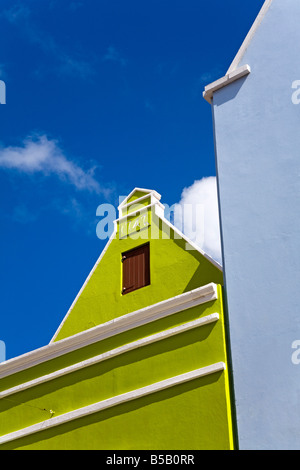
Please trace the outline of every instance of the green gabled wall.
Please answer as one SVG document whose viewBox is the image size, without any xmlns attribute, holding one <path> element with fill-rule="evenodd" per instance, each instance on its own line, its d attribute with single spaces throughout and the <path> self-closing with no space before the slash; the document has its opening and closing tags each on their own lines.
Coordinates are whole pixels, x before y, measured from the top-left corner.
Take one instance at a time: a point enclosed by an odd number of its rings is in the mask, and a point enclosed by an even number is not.
<svg viewBox="0 0 300 470">
<path fill-rule="evenodd" d="M 51 410 L 55 417 L 102 400 L 146 386 L 155 382 L 222 361 L 227 365 L 227 359 L 222 302 L 222 288 L 218 286 L 218 299 L 189 309 L 92 345 L 0 380 L 1 391 L 62 368 L 116 347 L 214 313 L 219 313 L 219 320 L 172 337 L 137 349 L 9 396 L 0 400 L 0 436 L 52 419 Z M 0 450 L 17 449 L 130 449 L 233 449 L 233 444 L 228 369 L 147 396 L 77 420 L 0 445 Z"/>
<path fill-rule="evenodd" d="M 223 284 L 222 271 L 198 251 L 194 249 L 186 250 L 186 241 L 178 236 L 163 220 L 158 217 L 149 209 L 148 213 L 150 226 L 139 233 L 133 233 L 130 237 L 119 238 L 119 223 L 116 234 L 109 244 L 105 253 L 86 285 L 74 306 L 64 321 L 54 341 L 62 339 L 120 316 L 183 293 L 211 282 L 218 284 Z M 150 275 L 151 281 L 150 285 L 126 295 L 122 295 L 122 266 L 121 259 L 122 253 L 150 241 Z M 139 217 L 135 216 L 131 220 Z M 154 236 L 158 238 L 151 239 Z"/>
<path fill-rule="evenodd" d="M 139 234 L 133 229 L 132 236 L 120 236 L 119 227 L 129 221 L 119 220 L 115 234 L 73 307 L 63 323 L 56 338 L 45 350 L 45 357 L 40 364 L 23 367 L 16 371 L 13 364 L 10 372 L 0 380 L 0 450 L 18 449 L 47 450 L 147 449 L 151 450 L 234 449 L 231 409 L 229 371 L 222 292 L 222 271 L 199 251 L 189 249 L 185 241 L 151 210 Z M 89 329 L 200 287 L 215 283 L 217 296 L 187 307 L 181 306 L 171 314 L 121 331 L 117 330 L 105 339 L 90 342 L 51 359 L 46 358 L 54 348 L 73 340 L 74 334 L 88 335 Z M 159 382 L 223 362 L 226 369 L 127 402 L 29 435 L 1 444 L 1 437 L 37 424 L 43 427 L 70 412 L 158 383 Z M 122 296 L 122 253 L 146 242 L 150 242 L 151 285 Z M 215 320 L 211 323 L 193 328 L 162 340 L 160 335 L 171 329 L 213 315 Z M 96 357 L 104 353 L 110 353 L 106 359 L 45 381 L 47 375 Z M 129 345 L 151 335 L 159 335 L 155 341 L 111 357 L 111 350 Z M 42 383 L 32 385 L 25 390 L 19 389 L 5 396 L 5 391 L 43 377 Z M 129 220 L 136 229 L 135 220 L 141 215 L 133 214 Z"/>
</svg>

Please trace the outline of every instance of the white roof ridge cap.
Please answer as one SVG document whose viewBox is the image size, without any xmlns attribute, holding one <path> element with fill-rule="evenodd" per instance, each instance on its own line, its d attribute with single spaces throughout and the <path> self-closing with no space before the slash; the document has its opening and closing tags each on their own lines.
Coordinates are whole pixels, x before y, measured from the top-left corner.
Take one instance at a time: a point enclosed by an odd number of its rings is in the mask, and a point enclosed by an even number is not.
<svg viewBox="0 0 300 470">
<path fill-rule="evenodd" d="M 251 27 L 235 57 L 230 66 L 226 74 L 232 73 L 238 66 L 251 42 L 261 23 L 268 11 L 273 1 L 274 0 L 265 0 L 265 1 L 258 14 Z"/>
<path fill-rule="evenodd" d="M 150 195 L 152 194 L 159 200 L 161 199 L 161 195 L 155 190 L 147 189 L 143 188 L 135 187 L 125 198 L 120 204 L 118 207 L 118 209 L 119 209 L 125 205 L 126 205 L 128 200 L 134 193 L 134 192 L 139 191 L 147 193 Z"/>
<path fill-rule="evenodd" d="M 237 80 L 246 76 L 251 73 L 251 69 L 249 65 L 247 64 L 246 64 L 226 74 L 226 75 L 219 79 L 206 86 L 205 87 L 203 94 L 204 99 L 206 99 L 206 101 L 211 102 L 212 97 L 214 92 L 228 85 Z"/>
</svg>

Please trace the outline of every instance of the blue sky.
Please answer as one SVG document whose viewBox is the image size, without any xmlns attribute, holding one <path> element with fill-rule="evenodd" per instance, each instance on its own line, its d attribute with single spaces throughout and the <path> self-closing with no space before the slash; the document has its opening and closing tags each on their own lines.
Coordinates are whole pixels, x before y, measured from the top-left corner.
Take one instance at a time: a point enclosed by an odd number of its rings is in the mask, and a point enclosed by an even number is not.
<svg viewBox="0 0 300 470">
<path fill-rule="evenodd" d="M 162 194 L 162 202 L 171 205 L 180 201 L 184 188 L 192 187 L 194 182 L 215 174 L 211 108 L 201 96 L 204 86 L 225 74 L 262 5 L 263 0 L 212 0 L 208 2 L 200 0 L 96 0 L 74 1 L 2 0 L 0 7 L 0 79 L 6 82 L 7 104 L 0 106 L 0 209 L 1 213 L 0 274 L 1 289 L 0 304 L 0 339 L 6 343 L 6 359 L 11 358 L 48 344 L 106 243 L 96 237 L 96 208 L 103 203 L 118 205 L 119 196 L 126 195 L 135 187 L 152 188 Z"/>
</svg>

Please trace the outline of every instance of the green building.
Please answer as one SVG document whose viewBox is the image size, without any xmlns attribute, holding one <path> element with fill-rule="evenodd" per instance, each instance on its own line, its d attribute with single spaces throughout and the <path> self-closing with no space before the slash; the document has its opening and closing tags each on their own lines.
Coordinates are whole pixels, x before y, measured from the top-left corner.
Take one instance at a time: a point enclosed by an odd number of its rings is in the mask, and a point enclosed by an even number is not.
<svg viewBox="0 0 300 470">
<path fill-rule="evenodd" d="M 99 449 L 112 450 L 134 449 L 139 450 L 234 449 L 231 413 L 230 392 L 230 376 L 227 358 L 226 335 L 222 293 L 223 276 L 221 267 L 177 230 L 165 217 L 159 194 L 154 191 L 135 188 L 119 207 L 119 219 L 115 221 L 115 230 L 50 343 L 46 346 L 0 364 L 0 450 L 16 449 L 53 450 Z"/>
</svg>

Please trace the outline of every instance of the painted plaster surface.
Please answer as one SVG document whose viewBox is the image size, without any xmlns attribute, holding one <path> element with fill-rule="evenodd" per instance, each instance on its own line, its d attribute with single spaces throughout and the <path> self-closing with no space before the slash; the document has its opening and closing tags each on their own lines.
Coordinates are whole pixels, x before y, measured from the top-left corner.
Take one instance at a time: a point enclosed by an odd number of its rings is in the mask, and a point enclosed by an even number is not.
<svg viewBox="0 0 300 470">
<path fill-rule="evenodd" d="M 218 392 L 220 396 L 224 397 L 224 379 L 220 373 L 215 375 L 202 378 L 188 384 L 184 384 L 171 391 L 162 391 L 153 396 L 140 399 L 117 407 L 118 409 L 107 410 L 87 418 L 80 419 L 75 428 L 74 423 L 62 425 L 59 430 L 53 429 L 22 439 L 12 445 L 11 443 L 4 445 L 2 449 L 40 450 L 73 449 L 97 450 L 120 449 L 160 449 L 165 450 L 180 449 L 228 449 L 230 443 L 224 438 L 224 434 L 228 435 L 228 427 L 222 412 L 226 404 L 224 399 L 217 400 L 214 407 L 199 405 L 208 400 Z M 199 434 L 200 426 L 205 429 L 205 433 Z"/>
<path fill-rule="evenodd" d="M 300 366 L 292 363 L 292 342 L 300 338 L 300 291 L 299 287 L 300 271 L 300 225 L 299 218 L 300 196 L 300 131 L 300 106 L 292 103 L 293 82 L 300 79 L 299 45 L 300 41 L 300 3 L 293 0 L 274 0 L 238 66 L 248 64 L 251 68 L 251 75 L 215 92 L 213 102 L 213 108 L 224 261 L 225 285 L 226 285 L 239 445 L 241 449 L 300 449 L 300 443 Z"/>
<path fill-rule="evenodd" d="M 227 449 L 232 447 L 232 439 L 228 380 L 227 371 L 213 374 L 170 389 L 73 422 L 2 445 L 0 449 L 21 448 L 87 448 L 120 449 L 124 448 L 165 449 L 217 448 Z M 221 321 L 191 331 L 118 357 L 22 392 L 1 400 L 1 435 L 17 430 L 20 426 L 25 427 L 51 418 L 49 410 L 55 411 L 55 417 L 81 407 L 149 384 L 221 360 L 226 360 L 226 352 L 224 348 L 224 328 L 221 316 Z M 187 311 L 186 318 L 193 318 L 221 309 L 221 299 L 204 306 Z M 170 318 L 167 324 L 156 325 L 156 329 L 176 324 L 182 320 L 183 314 L 177 314 L 175 318 Z M 4 386 L 13 384 L 8 378 Z M 101 349 L 101 345 L 97 344 L 97 352 Z"/>
<path fill-rule="evenodd" d="M 150 239 L 151 285 L 125 295 L 121 294 L 122 252 L 148 241 L 126 237 L 119 237 L 117 233 L 63 324 L 55 343 L 73 335 L 145 307 L 213 282 L 217 285 L 217 298 L 128 330 L 34 366 L 6 376 L 0 379 L 0 393 L 17 386 L 120 347 L 193 321 L 214 314 L 214 321 L 126 352 L 38 384 L 34 384 L 24 390 L 0 397 L 0 450 L 17 449 L 196 449 L 232 449 L 234 445 L 230 399 L 229 372 L 227 359 L 226 330 L 223 308 L 222 272 L 199 252 L 186 250 L 186 242 L 167 231 L 167 225 L 161 220 L 150 218 L 150 226 L 156 223 L 159 234 L 165 234 L 165 238 Z M 86 416 L 1 444 L 1 437 L 34 425 L 47 423 L 68 413 L 151 385 L 217 363 L 224 363 L 226 368 L 210 374 Z"/>
<path fill-rule="evenodd" d="M 175 236 L 173 231 L 149 210 L 150 224 L 147 229 L 127 237 L 119 237 L 119 229 L 94 273 L 55 339 L 59 340 L 112 319 L 193 289 L 211 282 L 222 284 L 223 280 L 222 272 L 214 267 L 202 254 L 195 250 L 186 250 L 186 242 L 182 239 Z M 122 295 L 122 265 L 121 261 L 122 253 L 150 241 L 150 285 L 126 295 Z"/>
</svg>

